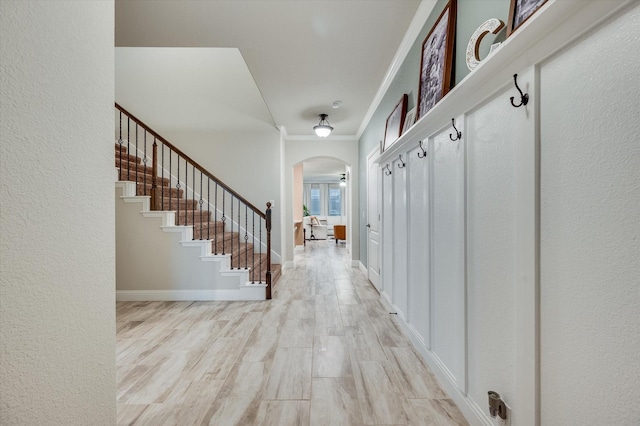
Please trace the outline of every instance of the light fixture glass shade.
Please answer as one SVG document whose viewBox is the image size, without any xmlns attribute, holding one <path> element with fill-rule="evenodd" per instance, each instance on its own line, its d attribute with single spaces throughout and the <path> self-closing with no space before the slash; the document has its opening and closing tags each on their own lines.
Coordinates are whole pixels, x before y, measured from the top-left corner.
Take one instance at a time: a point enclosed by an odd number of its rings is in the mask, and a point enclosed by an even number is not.
<svg viewBox="0 0 640 426">
<path fill-rule="evenodd" d="M 320 114 L 319 117 L 320 117 L 320 121 L 318 125 L 314 126 L 313 128 L 315 132 L 318 137 L 327 137 L 332 132 L 333 128 L 329 123 L 327 119 L 329 115 L 325 114 Z"/>
</svg>

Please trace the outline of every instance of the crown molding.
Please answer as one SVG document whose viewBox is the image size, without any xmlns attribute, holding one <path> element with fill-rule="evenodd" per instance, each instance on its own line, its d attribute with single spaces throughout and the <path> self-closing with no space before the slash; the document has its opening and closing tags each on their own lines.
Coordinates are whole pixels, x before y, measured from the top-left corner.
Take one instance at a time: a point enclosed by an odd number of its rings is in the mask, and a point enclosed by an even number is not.
<svg viewBox="0 0 640 426">
<path fill-rule="evenodd" d="M 359 140 L 369 123 L 387 91 L 392 83 L 415 41 L 426 23 L 437 2 L 436 0 L 422 0 L 389 67 L 381 84 L 367 112 L 364 117 L 356 135 L 356 139 Z"/>
</svg>

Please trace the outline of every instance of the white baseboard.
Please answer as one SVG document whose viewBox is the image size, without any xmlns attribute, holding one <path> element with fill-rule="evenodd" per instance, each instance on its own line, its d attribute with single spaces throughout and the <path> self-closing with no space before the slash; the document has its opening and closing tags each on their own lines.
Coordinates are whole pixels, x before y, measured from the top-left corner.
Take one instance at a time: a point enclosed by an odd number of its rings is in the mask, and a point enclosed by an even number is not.
<svg viewBox="0 0 640 426">
<path fill-rule="evenodd" d="M 434 374 L 443 389 L 455 403 L 469 423 L 473 425 L 493 426 L 494 424 L 489 416 L 479 407 L 477 403 L 460 390 L 457 385 L 453 376 L 435 353 L 428 348 L 412 326 L 406 320 L 403 315 L 398 315 L 398 324 L 405 335 L 411 340 L 412 344 L 430 369 Z M 381 295 L 380 300 L 385 307 L 391 312 L 397 312 L 398 310 L 391 302 L 387 293 L 383 292 Z"/>
<path fill-rule="evenodd" d="M 357 261 L 358 263 L 358 267 L 365 277 L 368 277 L 368 271 L 366 267 L 365 267 L 361 261 Z"/>
<path fill-rule="evenodd" d="M 225 301 L 248 300 L 265 300 L 265 286 L 256 284 L 252 285 L 243 286 L 239 289 L 231 290 L 120 290 L 116 291 L 116 301 Z"/>
</svg>

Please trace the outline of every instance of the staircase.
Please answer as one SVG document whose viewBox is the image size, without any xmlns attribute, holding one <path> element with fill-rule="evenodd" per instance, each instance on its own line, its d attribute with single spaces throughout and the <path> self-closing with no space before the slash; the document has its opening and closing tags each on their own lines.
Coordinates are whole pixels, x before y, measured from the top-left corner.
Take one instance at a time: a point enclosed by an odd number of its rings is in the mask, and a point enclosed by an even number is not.
<svg viewBox="0 0 640 426">
<path fill-rule="evenodd" d="M 228 260 L 220 273 L 238 271 L 247 273 L 247 284 L 266 284 L 266 299 L 270 298 L 271 288 L 281 276 L 281 265 L 270 262 L 270 236 L 271 220 L 270 203 L 265 212 L 258 210 L 226 185 L 220 181 L 123 108 L 116 104 L 120 120 L 120 127 L 115 145 L 115 164 L 119 183 L 135 182 L 135 196 L 149 201 L 149 210 L 159 212 L 174 212 L 166 217 L 167 227 L 173 226 L 188 230 L 184 237 L 207 246 L 202 260 L 223 259 Z M 129 185 L 131 193 L 134 186 Z"/>
</svg>

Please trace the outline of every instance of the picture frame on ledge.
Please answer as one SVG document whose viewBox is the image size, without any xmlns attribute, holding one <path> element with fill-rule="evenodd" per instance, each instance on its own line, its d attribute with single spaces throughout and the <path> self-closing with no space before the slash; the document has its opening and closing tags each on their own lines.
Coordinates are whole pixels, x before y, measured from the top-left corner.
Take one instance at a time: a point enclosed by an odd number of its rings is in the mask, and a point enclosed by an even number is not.
<svg viewBox="0 0 640 426">
<path fill-rule="evenodd" d="M 451 88 L 453 64 L 453 54 L 455 42 L 455 31 L 457 4 L 455 0 L 449 0 L 436 22 L 433 26 L 422 44 L 419 87 L 416 120 L 424 116 Z"/>
<path fill-rule="evenodd" d="M 404 122 L 402 132 L 401 134 L 405 134 L 412 126 L 415 122 L 416 109 L 415 107 L 408 111 L 407 111 Z"/>
<path fill-rule="evenodd" d="M 386 121 L 385 132 L 383 147 L 383 151 L 386 150 L 401 136 L 404 125 L 407 109 L 408 97 L 405 93 L 396 105 Z"/>
<path fill-rule="evenodd" d="M 507 38 L 540 8 L 548 1 L 546 0 L 511 0 L 507 28 Z"/>
</svg>

